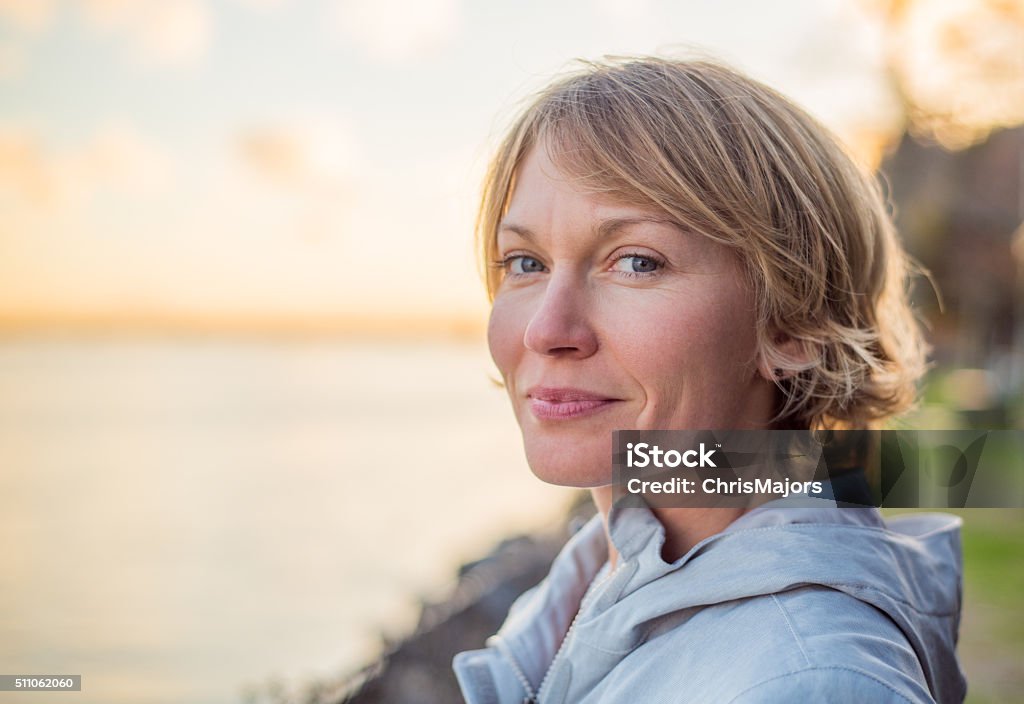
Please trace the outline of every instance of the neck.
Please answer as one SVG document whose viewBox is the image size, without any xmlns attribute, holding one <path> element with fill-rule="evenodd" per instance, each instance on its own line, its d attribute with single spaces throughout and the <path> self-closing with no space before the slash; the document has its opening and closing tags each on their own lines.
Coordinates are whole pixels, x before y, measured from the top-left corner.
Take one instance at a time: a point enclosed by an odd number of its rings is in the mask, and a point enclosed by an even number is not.
<svg viewBox="0 0 1024 704">
<path fill-rule="evenodd" d="M 698 543 L 705 539 L 722 531 L 749 509 L 741 508 L 652 508 L 652 512 L 664 527 L 666 537 L 662 550 L 662 559 L 668 562 L 673 562 L 684 555 Z M 618 553 L 611 539 L 608 524 L 608 515 L 612 501 L 612 486 L 603 486 L 590 489 L 595 504 L 603 519 L 609 554 L 610 565 L 614 569 L 618 560 Z"/>
</svg>

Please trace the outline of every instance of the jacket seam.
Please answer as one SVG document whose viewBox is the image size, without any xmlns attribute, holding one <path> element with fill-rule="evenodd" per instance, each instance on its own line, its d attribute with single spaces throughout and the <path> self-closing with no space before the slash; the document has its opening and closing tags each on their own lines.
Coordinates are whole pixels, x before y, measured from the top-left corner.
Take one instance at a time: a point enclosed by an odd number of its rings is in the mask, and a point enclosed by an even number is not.
<svg viewBox="0 0 1024 704">
<path fill-rule="evenodd" d="M 870 680 L 888 690 L 902 701 L 908 704 L 913 704 L 913 702 L 889 684 L 869 673 L 857 668 L 834 666 L 822 666 L 820 667 L 809 667 L 791 671 L 762 681 L 743 690 L 729 700 L 729 704 L 734 704 L 742 697 L 758 688 L 775 681 L 803 673 L 816 672 L 842 671 L 857 674 Z"/>
<path fill-rule="evenodd" d="M 808 584 L 829 587 L 847 587 L 876 593 L 882 595 L 907 607 L 911 610 L 922 615 L 947 618 L 956 616 L 958 611 L 937 611 L 923 610 L 913 603 L 889 592 L 870 585 L 851 582 L 821 580 Z"/>
<path fill-rule="evenodd" d="M 730 536 L 754 533 L 799 529 L 801 533 L 805 530 L 815 530 L 824 525 L 843 525 L 833 524 L 809 523 L 811 524 L 788 524 L 746 529 L 720 533 L 705 540 L 707 541 L 697 545 L 690 554 L 681 558 L 678 565 L 672 565 L 679 569 L 687 562 L 695 558 L 708 546 L 715 542 L 722 540 L 728 540 Z M 884 590 L 868 585 L 851 582 L 819 580 L 813 583 L 825 586 L 841 586 L 873 591 L 896 601 L 923 615 L 947 617 L 955 616 L 958 611 L 927 611 L 919 609 L 916 604 Z M 875 533 L 887 533 L 886 529 L 863 526 L 843 526 L 844 528 Z"/>
<path fill-rule="evenodd" d="M 653 623 L 643 630 L 636 643 L 622 649 L 611 649 L 596 644 L 583 636 L 577 635 L 578 641 L 592 650 L 608 655 L 625 655 L 631 653 L 639 647 L 647 643 L 650 635 L 658 627 L 657 618 Z"/>
<path fill-rule="evenodd" d="M 741 528 L 723 531 L 705 540 L 709 543 L 716 539 L 724 539 L 734 535 L 740 535 L 745 533 L 768 532 L 783 530 L 818 530 L 822 527 L 837 527 L 845 530 L 862 531 L 874 533 L 893 534 L 894 532 L 882 527 L 869 526 L 840 523 L 814 522 L 812 523 L 789 523 L 751 528 Z M 947 532 L 947 527 L 942 528 L 927 535 L 936 535 L 942 532 Z M 896 537 L 911 537 L 919 540 L 922 536 L 908 536 L 895 532 Z"/>
<path fill-rule="evenodd" d="M 953 617 L 956 613 L 927 612 L 916 609 L 913 604 L 896 599 L 886 592 L 867 585 L 839 582 L 827 582 L 821 581 L 796 584 L 778 592 L 740 597 L 710 604 L 696 604 L 677 610 L 682 611 L 711 609 L 728 604 L 742 603 L 764 597 L 771 597 L 781 611 L 788 628 L 795 641 L 808 667 L 814 667 L 784 607 L 778 599 L 777 595 L 806 588 L 825 590 L 845 595 L 871 606 L 891 621 L 903 632 L 903 628 L 883 609 L 876 605 L 861 600 L 834 587 L 842 586 L 872 591 L 889 597 L 922 614 L 947 618 Z M 612 649 L 598 645 L 583 635 L 577 633 L 577 639 L 592 649 L 605 654 L 618 655 L 628 653 L 648 641 L 651 634 L 661 625 L 656 617 L 650 625 L 641 631 L 638 641 L 623 649 Z M 577 624 L 579 628 L 589 626 L 606 614 L 603 612 Z"/>
<path fill-rule="evenodd" d="M 807 666 L 811 665 L 810 659 L 802 642 L 802 639 L 798 636 L 787 611 L 775 594 L 771 594 L 771 598 L 780 612 L 786 624 L 788 629 L 792 636 Z"/>
</svg>

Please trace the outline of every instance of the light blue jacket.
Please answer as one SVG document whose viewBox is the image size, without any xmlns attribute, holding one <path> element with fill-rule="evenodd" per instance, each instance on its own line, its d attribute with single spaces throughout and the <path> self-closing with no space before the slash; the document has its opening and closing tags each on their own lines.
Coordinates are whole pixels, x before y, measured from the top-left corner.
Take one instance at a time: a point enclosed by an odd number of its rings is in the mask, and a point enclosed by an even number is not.
<svg viewBox="0 0 1024 704">
<path fill-rule="evenodd" d="M 608 530 L 620 556 L 616 569 L 608 573 L 606 540 L 600 516 L 596 516 L 569 541 L 554 562 L 547 579 L 517 599 L 499 633 L 488 640 L 487 648 L 457 654 L 453 666 L 468 704 L 653 703 L 847 702 L 852 703 L 962 702 L 967 687 L 955 655 L 961 597 L 960 519 L 948 515 L 914 514 L 885 521 L 874 508 L 794 508 L 777 501 L 744 515 L 721 533 L 704 540 L 671 565 L 661 559 L 664 529 L 647 507 L 612 506 Z"/>
</svg>

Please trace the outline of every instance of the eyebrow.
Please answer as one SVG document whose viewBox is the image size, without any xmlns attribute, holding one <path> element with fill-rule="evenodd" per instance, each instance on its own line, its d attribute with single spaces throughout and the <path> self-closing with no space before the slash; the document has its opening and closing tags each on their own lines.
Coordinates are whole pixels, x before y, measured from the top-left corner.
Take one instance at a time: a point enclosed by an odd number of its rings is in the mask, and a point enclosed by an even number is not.
<svg viewBox="0 0 1024 704">
<path fill-rule="evenodd" d="M 607 238 L 623 228 L 639 224 L 654 224 L 669 225 L 675 228 L 680 229 L 677 223 L 667 217 L 659 216 L 632 216 L 619 218 L 610 218 L 602 221 L 597 227 L 595 231 L 600 238 Z M 513 232 L 530 242 L 536 242 L 536 235 L 528 228 L 513 222 L 503 221 L 499 225 L 499 231 L 506 230 Z"/>
<path fill-rule="evenodd" d="M 597 233 L 601 238 L 606 238 L 627 227 L 639 224 L 651 224 L 668 225 L 678 228 L 675 222 L 664 216 L 652 216 L 635 216 L 620 218 L 611 218 L 603 221 L 597 228 Z"/>
<path fill-rule="evenodd" d="M 535 242 L 536 238 L 533 232 L 528 228 L 511 222 L 503 221 L 499 224 L 498 231 L 510 231 L 515 233 L 524 239 L 531 242 Z"/>
</svg>

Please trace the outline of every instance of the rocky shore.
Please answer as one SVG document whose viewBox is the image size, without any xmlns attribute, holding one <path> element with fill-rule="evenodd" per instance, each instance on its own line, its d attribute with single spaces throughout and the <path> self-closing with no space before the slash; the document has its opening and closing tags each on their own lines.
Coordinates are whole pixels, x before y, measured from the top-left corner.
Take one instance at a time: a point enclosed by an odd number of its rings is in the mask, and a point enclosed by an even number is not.
<svg viewBox="0 0 1024 704">
<path fill-rule="evenodd" d="M 399 702 L 411 704 L 436 704 L 462 701 L 451 667 L 452 656 L 460 651 L 482 647 L 485 639 L 497 630 L 516 597 L 543 579 L 551 562 L 563 541 L 554 535 L 544 536 L 523 536 L 504 541 L 487 558 L 462 567 L 457 588 L 447 601 L 424 605 L 417 628 L 414 633 L 388 650 L 380 660 L 355 676 L 339 699 L 331 698 L 319 700 L 316 704 Z"/>
</svg>

